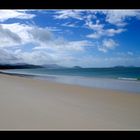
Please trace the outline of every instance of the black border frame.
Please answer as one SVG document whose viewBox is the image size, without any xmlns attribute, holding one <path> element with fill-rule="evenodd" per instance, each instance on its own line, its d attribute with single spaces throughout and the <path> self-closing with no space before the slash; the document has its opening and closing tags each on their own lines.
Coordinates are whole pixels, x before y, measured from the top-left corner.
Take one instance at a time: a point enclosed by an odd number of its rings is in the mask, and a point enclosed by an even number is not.
<svg viewBox="0 0 140 140">
<path fill-rule="evenodd" d="M 139 9 L 140 7 L 140 1 L 138 0 L 1 0 L 0 7 L 2 9 L 37 9 Z"/>
<path fill-rule="evenodd" d="M 140 9 L 140 7 L 139 0 L 1 0 L 0 9 Z M 71 138 L 77 138 L 75 139 L 83 138 L 85 139 L 90 138 L 92 139 L 98 137 L 96 138 L 101 138 L 107 135 L 108 137 L 106 138 L 112 138 L 110 139 L 118 138 L 116 139 L 124 137 L 126 140 L 127 136 L 129 138 L 135 139 L 133 138 L 140 136 L 140 131 L 118 131 L 114 130 L 110 131 L 92 131 L 70 131 L 72 132 L 64 131 L 63 132 L 57 131 L 31 131 L 24 131 L 23 129 L 22 133 L 20 130 L 6 131 L 5 130 L 3 131 L 0 130 L 0 134 L 6 138 L 5 136 L 11 137 L 14 133 L 14 138 L 24 138 L 24 136 L 24 134 L 27 134 L 27 136 L 25 136 L 25 138 L 33 138 L 33 136 L 36 138 L 41 138 L 41 136 L 47 138 L 55 138 L 55 136 L 58 140 L 57 134 L 58 135 L 62 136 L 59 138 L 66 138 L 64 139 Z"/>
</svg>

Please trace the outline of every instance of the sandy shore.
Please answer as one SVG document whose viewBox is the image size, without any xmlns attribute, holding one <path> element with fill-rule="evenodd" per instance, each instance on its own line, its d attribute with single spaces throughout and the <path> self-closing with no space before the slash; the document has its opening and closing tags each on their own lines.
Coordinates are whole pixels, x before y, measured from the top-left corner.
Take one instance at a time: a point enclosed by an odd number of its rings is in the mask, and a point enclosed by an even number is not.
<svg viewBox="0 0 140 140">
<path fill-rule="evenodd" d="M 15 76 L 3 75 L 1 73 L 0 78 L 0 129 L 3 130 L 130 130 L 140 130 L 140 94 L 128 93 L 110 90 L 98 89 L 89 88 L 77 86 L 54 83 L 47 81 L 28 78 Z"/>
</svg>

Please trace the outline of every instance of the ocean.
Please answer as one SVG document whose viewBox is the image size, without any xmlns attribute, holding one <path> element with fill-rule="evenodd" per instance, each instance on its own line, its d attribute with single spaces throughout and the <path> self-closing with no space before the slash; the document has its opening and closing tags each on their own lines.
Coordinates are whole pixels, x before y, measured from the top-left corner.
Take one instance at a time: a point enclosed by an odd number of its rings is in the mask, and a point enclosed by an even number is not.
<svg viewBox="0 0 140 140">
<path fill-rule="evenodd" d="M 6 70 L 2 72 L 16 74 L 31 75 L 35 77 L 33 78 L 38 78 L 44 80 L 49 80 L 62 83 L 78 85 L 83 86 L 85 86 L 97 88 L 102 88 L 118 90 L 130 92 L 140 93 L 140 68 L 138 67 L 116 67 L 112 68 L 67 68 L 49 69 L 45 68 L 25 69 L 20 69 Z"/>
</svg>

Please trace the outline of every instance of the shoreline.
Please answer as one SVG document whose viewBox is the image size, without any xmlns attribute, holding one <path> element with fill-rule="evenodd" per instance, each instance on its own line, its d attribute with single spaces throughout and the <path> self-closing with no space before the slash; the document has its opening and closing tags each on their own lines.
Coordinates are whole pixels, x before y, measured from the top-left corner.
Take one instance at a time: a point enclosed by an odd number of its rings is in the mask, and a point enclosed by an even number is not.
<svg viewBox="0 0 140 140">
<path fill-rule="evenodd" d="M 0 129 L 3 130 L 52 130 L 115 130 L 131 130 L 135 129 L 136 130 L 140 129 L 140 112 L 139 108 L 140 104 L 140 94 L 122 94 L 126 92 L 122 92 L 111 90 L 99 89 L 59 83 L 55 83 L 50 81 L 46 81 L 37 79 L 33 79 L 29 77 L 23 77 L 6 75 L 0 74 L 0 111 L 1 115 L 0 120 Z"/>
<path fill-rule="evenodd" d="M 76 76 L 57 75 L 37 75 L 29 74 L 23 73 L 25 74 L 19 73 L 14 73 L 2 71 L 0 71 L 0 74 L 10 75 L 11 76 L 26 77 L 34 79 L 36 79 L 48 81 L 56 83 L 60 83 L 64 84 L 73 85 L 79 86 L 86 87 L 109 90 L 113 90 L 123 92 L 132 93 L 132 92 L 136 94 L 140 94 L 140 81 L 126 80 L 119 79 L 107 78 L 88 77 Z"/>
</svg>

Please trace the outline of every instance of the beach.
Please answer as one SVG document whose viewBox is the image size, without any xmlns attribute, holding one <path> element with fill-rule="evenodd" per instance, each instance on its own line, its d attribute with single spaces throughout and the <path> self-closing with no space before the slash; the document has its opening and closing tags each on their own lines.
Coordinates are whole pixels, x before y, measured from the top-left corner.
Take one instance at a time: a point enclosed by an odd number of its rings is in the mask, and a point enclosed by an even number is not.
<svg viewBox="0 0 140 140">
<path fill-rule="evenodd" d="M 49 81 L 45 80 L 35 79 L 29 77 L 9 76 L 11 75 L 0 74 L 0 130 L 140 130 L 140 94 L 130 93 L 114 90 L 96 88 L 77 86 L 79 85 L 71 85 Z"/>
</svg>

